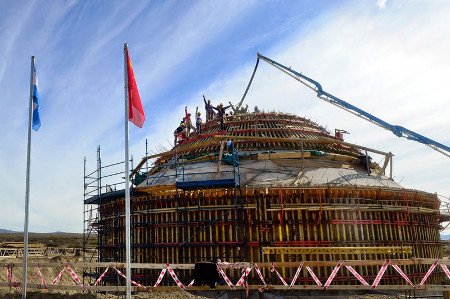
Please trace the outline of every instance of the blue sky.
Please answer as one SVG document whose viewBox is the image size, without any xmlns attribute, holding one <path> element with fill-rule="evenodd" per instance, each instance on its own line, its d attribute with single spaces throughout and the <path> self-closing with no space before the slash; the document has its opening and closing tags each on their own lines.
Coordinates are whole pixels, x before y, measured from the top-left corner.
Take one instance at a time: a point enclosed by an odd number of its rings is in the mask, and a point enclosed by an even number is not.
<svg viewBox="0 0 450 299">
<path fill-rule="evenodd" d="M 446 89 L 450 75 L 450 48 L 448 18 L 450 5 L 449 1 L 6 1 L 0 2 L 0 85 L 3 95 L 0 99 L 0 203 L 1 228 L 23 230 L 23 211 L 25 192 L 26 149 L 30 56 L 36 56 L 41 98 L 41 129 L 33 134 L 32 149 L 30 223 L 30 231 L 65 231 L 78 232 L 82 230 L 83 156 L 87 157 L 89 169 L 96 166 L 96 147 L 101 144 L 105 163 L 123 160 L 123 42 L 129 43 L 134 70 L 147 118 L 143 129 L 130 127 L 130 151 L 138 161 L 145 154 L 145 138 L 150 139 L 150 147 L 157 152 L 161 145 L 166 148 L 185 106 L 202 106 L 201 95 L 205 94 L 215 102 L 237 102 L 244 91 L 259 52 L 318 80 L 327 91 L 394 124 L 399 124 L 446 144 L 450 144 L 449 96 Z M 350 132 L 346 137 L 348 141 L 394 153 L 394 177 L 405 187 L 437 193 L 446 197 L 450 197 L 450 159 L 422 145 L 398 138 L 388 132 L 324 102 L 319 102 L 313 94 L 295 81 L 265 64 L 261 64 L 247 99 L 249 106 L 257 106 L 268 111 L 292 112 L 315 120 L 331 129 L 342 128 Z"/>
</svg>

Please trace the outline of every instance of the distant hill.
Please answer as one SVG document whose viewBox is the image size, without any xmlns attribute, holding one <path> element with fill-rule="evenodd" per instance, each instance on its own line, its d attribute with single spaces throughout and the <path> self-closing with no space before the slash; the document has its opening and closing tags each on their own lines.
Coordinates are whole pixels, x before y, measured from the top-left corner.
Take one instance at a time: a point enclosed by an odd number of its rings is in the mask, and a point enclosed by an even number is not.
<svg viewBox="0 0 450 299">
<path fill-rule="evenodd" d="M 441 234 L 441 236 L 440 234 L 441 240 L 445 241 L 443 240 L 450 240 L 450 235 L 446 234 Z"/>
<path fill-rule="evenodd" d="M 54 234 L 59 235 L 63 234 L 68 235 L 79 235 L 83 233 L 67 232 L 60 231 L 56 231 L 54 232 L 40 233 L 28 232 L 31 234 L 42 234 L 40 235 L 46 234 L 50 234 L 50 235 Z M 0 234 L 21 234 L 24 232 L 20 231 L 14 231 L 0 228 Z"/>
<path fill-rule="evenodd" d="M 5 234 L 14 233 L 18 233 L 15 231 L 13 231 L 5 229 L 0 229 L 0 234 Z"/>
</svg>

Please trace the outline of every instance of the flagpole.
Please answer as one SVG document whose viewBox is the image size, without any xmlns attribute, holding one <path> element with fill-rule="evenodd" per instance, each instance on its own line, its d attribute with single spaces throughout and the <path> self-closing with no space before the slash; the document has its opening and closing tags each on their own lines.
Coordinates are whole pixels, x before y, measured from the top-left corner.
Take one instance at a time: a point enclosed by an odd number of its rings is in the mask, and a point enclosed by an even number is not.
<svg viewBox="0 0 450 299">
<path fill-rule="evenodd" d="M 130 223 L 130 199 L 129 176 L 129 146 L 128 142 L 129 138 L 129 105 L 128 82 L 128 77 L 127 66 L 128 62 L 127 57 L 127 52 L 128 46 L 126 42 L 124 45 L 124 75 L 125 103 L 125 193 L 126 235 L 126 299 L 131 299 L 131 270 L 130 266 L 131 260 Z"/>
<path fill-rule="evenodd" d="M 33 91 L 33 76 L 35 60 L 35 56 L 31 56 L 31 66 L 30 85 L 29 108 L 28 136 L 27 157 L 26 182 L 25 212 L 24 231 L 24 243 L 23 258 L 23 262 L 22 287 L 22 298 L 26 299 L 27 289 L 27 270 L 28 248 L 28 233 L 29 211 L 29 204 L 30 182 L 30 171 L 31 149 L 31 131 L 32 113 Z"/>
</svg>

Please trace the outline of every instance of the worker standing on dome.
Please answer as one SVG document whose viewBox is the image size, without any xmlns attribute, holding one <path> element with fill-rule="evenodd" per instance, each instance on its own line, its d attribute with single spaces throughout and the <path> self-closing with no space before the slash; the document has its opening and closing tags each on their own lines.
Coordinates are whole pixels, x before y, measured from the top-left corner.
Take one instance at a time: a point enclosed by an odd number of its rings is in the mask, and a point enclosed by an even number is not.
<svg viewBox="0 0 450 299">
<path fill-rule="evenodd" d="M 180 136 L 181 138 L 179 139 L 183 139 L 183 131 L 185 130 L 184 125 L 184 121 L 181 121 L 179 127 L 176 128 L 174 132 L 174 146 L 178 145 L 177 144 L 177 141 Z"/>
<path fill-rule="evenodd" d="M 203 100 L 205 104 L 206 118 L 206 122 L 207 122 L 213 119 L 215 113 L 214 112 L 213 107 L 209 99 L 207 102 L 206 99 L 204 95 L 203 96 Z"/>
<path fill-rule="evenodd" d="M 233 145 L 234 147 L 232 140 L 230 139 L 228 139 L 226 143 L 226 146 L 229 154 L 232 154 L 233 152 Z"/>
<path fill-rule="evenodd" d="M 201 126 L 202 122 L 201 115 L 200 111 L 198 111 L 196 117 L 196 131 L 198 135 L 201 134 Z"/>
<path fill-rule="evenodd" d="M 348 134 L 350 133 L 345 130 L 339 129 L 335 129 L 335 136 L 336 138 L 341 140 L 342 142 L 344 139 L 344 134 Z"/>
<path fill-rule="evenodd" d="M 224 107 L 222 103 L 220 103 L 217 107 L 213 107 L 217 112 L 217 116 L 219 117 L 220 123 L 220 130 L 223 131 L 225 130 L 224 123 L 224 117 L 226 110 L 227 109 L 231 107 L 230 105 Z"/>
<path fill-rule="evenodd" d="M 195 128 L 192 124 L 191 118 L 191 114 L 187 112 L 187 106 L 185 106 L 185 114 L 184 121 L 186 133 L 186 138 L 189 139 L 191 128 L 194 132 Z"/>
</svg>

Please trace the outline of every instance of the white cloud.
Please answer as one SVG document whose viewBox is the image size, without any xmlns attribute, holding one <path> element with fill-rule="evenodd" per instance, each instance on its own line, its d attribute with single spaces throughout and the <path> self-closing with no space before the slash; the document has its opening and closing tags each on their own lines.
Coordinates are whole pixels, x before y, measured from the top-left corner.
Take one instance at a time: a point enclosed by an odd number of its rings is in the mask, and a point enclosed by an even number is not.
<svg viewBox="0 0 450 299">
<path fill-rule="evenodd" d="M 386 8 L 386 6 L 387 0 L 376 0 L 376 4 L 379 9 L 381 9 L 381 10 Z"/>
</svg>

